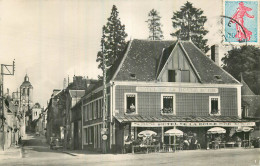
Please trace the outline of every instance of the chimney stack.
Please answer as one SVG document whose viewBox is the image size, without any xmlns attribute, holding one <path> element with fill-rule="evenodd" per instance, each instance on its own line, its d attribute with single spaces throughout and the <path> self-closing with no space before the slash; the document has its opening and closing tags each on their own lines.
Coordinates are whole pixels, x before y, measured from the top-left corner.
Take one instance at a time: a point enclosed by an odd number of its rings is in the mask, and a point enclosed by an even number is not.
<svg viewBox="0 0 260 166">
<path fill-rule="evenodd" d="M 211 48 L 211 58 L 215 63 L 215 64 L 219 66 L 219 47 L 216 43 L 215 45 L 212 45 Z"/>
</svg>

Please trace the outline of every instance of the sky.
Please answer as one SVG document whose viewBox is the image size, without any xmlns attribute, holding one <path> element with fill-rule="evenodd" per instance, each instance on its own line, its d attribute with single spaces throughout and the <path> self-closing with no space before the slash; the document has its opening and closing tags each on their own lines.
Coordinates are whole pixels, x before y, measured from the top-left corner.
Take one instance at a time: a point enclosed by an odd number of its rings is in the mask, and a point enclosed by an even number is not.
<svg viewBox="0 0 260 166">
<path fill-rule="evenodd" d="M 163 33 L 165 40 L 175 40 L 170 35 L 173 31 L 171 18 L 174 11 L 178 10 L 187 0 L 0 0 L 0 64 L 12 64 L 13 59 L 15 59 L 16 69 L 14 76 L 4 76 L 4 87 L 10 89 L 10 92 L 16 91 L 22 83 L 27 72 L 33 87 L 33 98 L 34 102 L 39 102 L 42 106 L 46 106 L 51 96 L 53 89 L 63 89 L 63 79 L 69 77 L 71 82 L 74 74 L 96 79 L 99 74 L 103 74 L 101 70 L 97 68 L 96 57 L 97 53 L 100 49 L 100 42 L 102 30 L 102 26 L 105 25 L 110 14 L 113 5 L 117 6 L 121 23 L 126 26 L 127 40 L 134 39 L 147 39 L 149 33 L 146 21 L 148 18 L 148 13 L 151 9 L 155 9 L 160 13 Z M 201 8 L 208 19 L 205 26 L 209 32 L 206 36 L 209 45 L 217 44 L 221 42 L 221 32 L 220 15 L 222 15 L 222 0 L 188 0 L 197 8 Z"/>
</svg>

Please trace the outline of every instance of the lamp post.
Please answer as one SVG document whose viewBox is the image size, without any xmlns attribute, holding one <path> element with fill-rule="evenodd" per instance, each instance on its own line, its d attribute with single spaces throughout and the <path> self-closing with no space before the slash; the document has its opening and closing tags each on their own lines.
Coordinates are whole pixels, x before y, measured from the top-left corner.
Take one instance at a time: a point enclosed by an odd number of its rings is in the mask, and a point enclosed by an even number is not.
<svg viewBox="0 0 260 166">
<path fill-rule="evenodd" d="M 102 134 L 102 153 L 107 153 L 107 131 L 106 133 L 107 129 L 107 104 L 106 99 L 107 95 L 106 88 L 106 62 L 104 50 L 104 26 L 103 29 L 103 36 L 101 41 L 102 51 L 103 67 L 102 66 L 103 72 L 103 117 L 102 121 L 103 121 L 102 127 L 103 125 Z"/>
</svg>

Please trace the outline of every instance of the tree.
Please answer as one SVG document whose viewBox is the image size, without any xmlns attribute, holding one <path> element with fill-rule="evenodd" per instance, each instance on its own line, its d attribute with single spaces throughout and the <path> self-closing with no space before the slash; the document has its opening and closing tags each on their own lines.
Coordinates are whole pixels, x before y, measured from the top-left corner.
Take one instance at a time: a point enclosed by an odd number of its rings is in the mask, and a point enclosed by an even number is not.
<svg viewBox="0 0 260 166">
<path fill-rule="evenodd" d="M 228 72 L 234 77 L 239 80 L 240 80 L 240 74 L 243 74 L 243 77 L 245 81 L 251 89 L 255 94 L 260 94 L 260 89 L 259 91 L 260 83 L 260 48 L 253 46 L 243 46 L 240 48 L 234 48 L 227 53 L 222 59 L 223 64 L 223 68 Z"/>
<path fill-rule="evenodd" d="M 122 53 L 126 45 L 126 43 L 125 39 L 127 36 L 126 32 L 125 31 L 125 25 L 122 25 L 119 17 L 118 16 L 119 13 L 116 6 L 114 5 L 113 5 L 110 17 L 107 19 L 108 21 L 106 25 L 102 28 L 103 33 L 101 41 L 102 48 L 103 46 L 103 53 L 105 54 L 106 60 L 107 61 L 106 64 L 108 68 L 117 60 L 119 56 L 122 56 Z M 102 54 L 100 51 L 97 55 L 97 60 L 95 61 L 100 62 L 100 63 L 98 67 L 101 68 L 102 68 L 102 62 L 103 62 L 102 58 Z"/>
<path fill-rule="evenodd" d="M 163 33 L 161 29 L 161 25 L 162 26 L 160 22 L 161 17 L 160 17 L 158 12 L 154 9 L 153 9 L 149 12 L 148 16 L 148 20 L 146 21 L 148 24 L 149 31 L 150 35 L 149 33 L 149 38 L 147 39 L 154 40 L 159 40 L 163 39 Z"/>
<path fill-rule="evenodd" d="M 207 20 L 206 16 L 203 16 L 203 11 L 194 7 L 193 7 L 192 3 L 188 2 L 186 2 L 180 9 L 180 11 L 174 12 L 173 13 L 172 22 L 173 28 L 177 30 L 173 33 L 171 33 L 171 35 L 181 39 L 182 40 L 187 40 L 191 39 L 194 44 L 199 48 L 206 53 L 208 52 L 210 48 L 207 44 L 208 39 L 204 39 L 204 37 L 208 32 L 204 27 L 204 25 Z"/>
</svg>

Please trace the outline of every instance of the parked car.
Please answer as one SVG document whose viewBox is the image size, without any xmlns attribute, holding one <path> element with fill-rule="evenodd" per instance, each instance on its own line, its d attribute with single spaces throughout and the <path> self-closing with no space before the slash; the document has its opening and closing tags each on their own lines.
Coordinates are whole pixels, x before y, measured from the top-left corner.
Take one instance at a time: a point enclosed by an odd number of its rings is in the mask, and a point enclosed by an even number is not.
<svg viewBox="0 0 260 166">
<path fill-rule="evenodd" d="M 52 149 L 56 150 L 62 148 L 63 148 L 62 142 L 56 137 L 51 137 L 50 140 L 50 149 Z"/>
<path fill-rule="evenodd" d="M 38 132 L 35 133 L 36 136 L 40 136 L 40 133 Z"/>
</svg>

